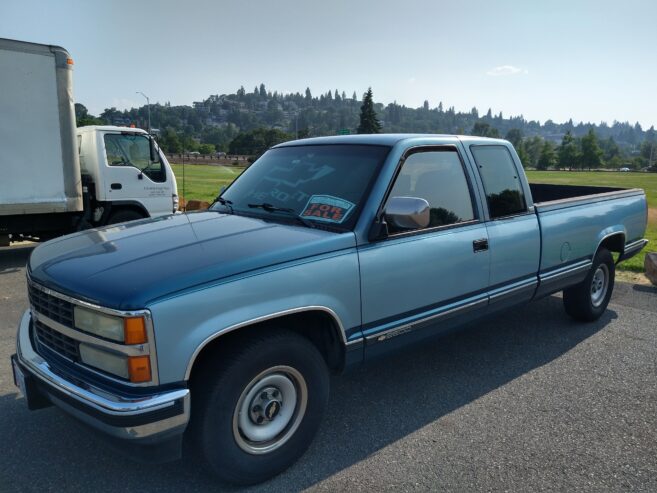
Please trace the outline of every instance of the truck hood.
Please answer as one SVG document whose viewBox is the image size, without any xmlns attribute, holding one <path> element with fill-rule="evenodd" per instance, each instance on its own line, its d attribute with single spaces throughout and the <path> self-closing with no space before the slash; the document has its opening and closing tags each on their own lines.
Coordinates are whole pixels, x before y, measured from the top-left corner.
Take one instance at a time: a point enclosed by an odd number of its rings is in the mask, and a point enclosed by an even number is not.
<svg viewBox="0 0 657 493">
<path fill-rule="evenodd" d="M 103 306 L 126 310 L 144 308 L 150 302 L 158 298 L 196 286 L 273 265 L 353 247 L 356 243 L 354 233 L 338 233 L 211 211 L 172 215 L 81 232 L 44 243 L 33 251 L 28 264 L 30 279 L 56 291 Z"/>
</svg>

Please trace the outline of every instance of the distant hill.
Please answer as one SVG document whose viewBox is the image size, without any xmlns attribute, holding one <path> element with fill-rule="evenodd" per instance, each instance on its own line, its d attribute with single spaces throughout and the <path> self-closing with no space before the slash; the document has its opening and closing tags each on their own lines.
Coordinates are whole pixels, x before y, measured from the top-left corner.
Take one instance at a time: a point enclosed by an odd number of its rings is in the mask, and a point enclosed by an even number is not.
<svg viewBox="0 0 657 493">
<path fill-rule="evenodd" d="M 337 90 L 315 96 L 307 88 L 304 94 L 297 93 L 285 94 L 269 91 L 262 84 L 249 93 L 242 87 L 233 94 L 212 95 L 202 101 L 194 102 L 192 106 L 151 105 L 151 125 L 162 133 L 167 129 L 196 141 L 213 144 L 216 148 L 225 150 L 238 133 L 264 127 L 274 128 L 299 137 L 354 133 L 358 125 L 361 97 L 354 92 L 350 96 Z M 566 132 L 570 131 L 574 137 L 582 137 L 592 128 L 601 143 L 611 138 L 624 156 L 638 155 L 641 144 L 646 138 L 647 133 L 640 124 L 614 121 L 610 124 L 580 123 L 576 125 L 571 120 L 561 123 L 526 120 L 522 115 L 505 118 L 501 113 L 495 114 L 489 109 L 482 115 L 476 107 L 467 112 L 456 112 L 453 106 L 445 108 L 442 102 L 432 107 L 426 100 L 422 107 L 412 108 L 395 103 L 374 105 L 385 132 L 472 134 L 480 130 L 504 137 L 511 131 L 525 139 L 536 137 L 558 144 Z M 133 123 L 145 128 L 148 114 L 146 106 L 125 111 L 108 108 L 99 117 L 102 122 L 121 125 Z M 654 127 L 647 132 L 654 136 Z"/>
</svg>

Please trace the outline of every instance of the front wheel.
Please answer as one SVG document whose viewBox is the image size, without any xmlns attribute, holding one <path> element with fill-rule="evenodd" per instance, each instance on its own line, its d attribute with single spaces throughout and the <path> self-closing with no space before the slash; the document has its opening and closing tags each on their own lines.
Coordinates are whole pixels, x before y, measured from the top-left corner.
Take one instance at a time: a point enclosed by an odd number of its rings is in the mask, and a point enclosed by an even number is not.
<svg viewBox="0 0 657 493">
<path fill-rule="evenodd" d="M 269 479 L 292 465 L 308 448 L 320 424 L 328 399 L 329 382 L 328 373 L 323 357 L 310 341 L 292 332 L 278 331 L 271 334 L 252 338 L 246 345 L 233 347 L 199 369 L 200 373 L 192 388 L 192 432 L 201 455 L 213 471 L 225 481 L 237 484 L 253 484 Z"/>
<path fill-rule="evenodd" d="M 589 322 L 597 320 L 606 309 L 612 295 L 615 278 L 615 266 L 612 254 L 607 249 L 601 248 L 595 255 L 590 271 L 584 281 L 577 285 L 563 291 L 563 301 L 566 312 L 576 320 Z"/>
</svg>

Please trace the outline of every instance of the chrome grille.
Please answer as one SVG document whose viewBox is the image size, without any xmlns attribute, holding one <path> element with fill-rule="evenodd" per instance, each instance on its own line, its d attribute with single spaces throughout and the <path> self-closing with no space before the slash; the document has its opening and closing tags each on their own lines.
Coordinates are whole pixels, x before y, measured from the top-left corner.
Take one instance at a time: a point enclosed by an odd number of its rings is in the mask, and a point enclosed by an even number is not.
<svg viewBox="0 0 657 493">
<path fill-rule="evenodd" d="M 39 289 L 30 282 L 28 285 L 28 292 L 30 303 L 35 311 L 67 327 L 74 328 L 73 317 L 73 304 L 67 301 L 51 295 Z"/>
<path fill-rule="evenodd" d="M 79 361 L 79 342 L 57 331 L 52 329 L 38 320 L 33 321 L 38 343 L 55 352 L 75 362 Z"/>
</svg>

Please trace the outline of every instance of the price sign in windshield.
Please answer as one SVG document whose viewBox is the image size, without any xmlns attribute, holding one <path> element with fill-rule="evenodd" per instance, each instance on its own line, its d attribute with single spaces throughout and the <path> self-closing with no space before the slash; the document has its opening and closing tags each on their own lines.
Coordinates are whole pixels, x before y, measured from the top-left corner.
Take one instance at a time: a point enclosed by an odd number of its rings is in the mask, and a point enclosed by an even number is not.
<svg viewBox="0 0 657 493">
<path fill-rule="evenodd" d="M 309 200 L 304 210 L 301 215 L 312 219 L 322 221 L 334 223 L 341 223 L 346 219 L 348 215 L 355 206 L 354 204 L 343 199 L 326 195 L 313 195 Z"/>
</svg>

